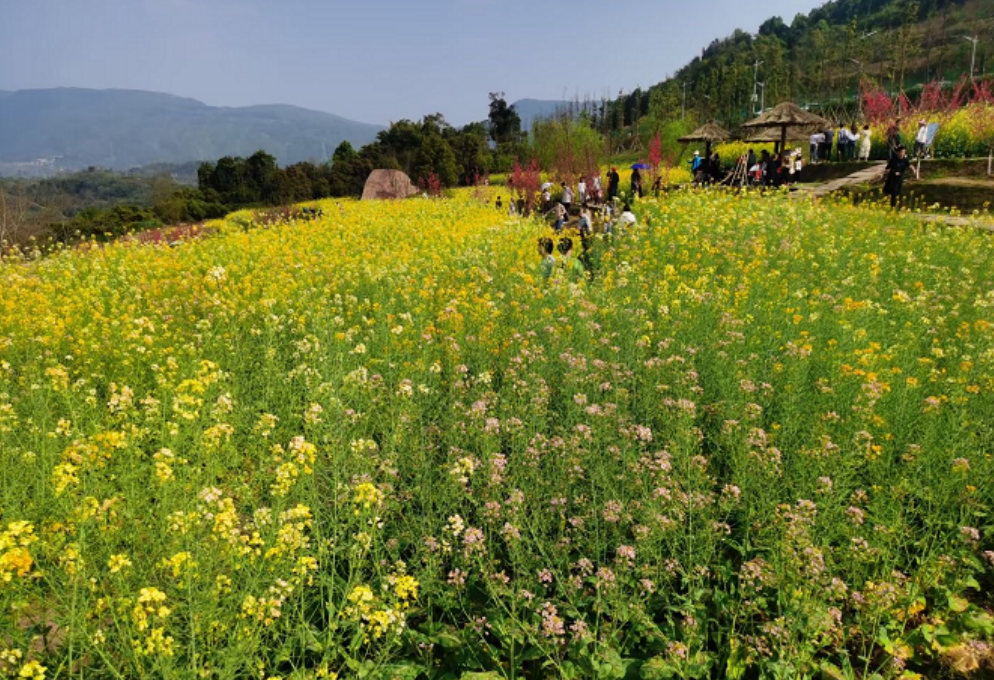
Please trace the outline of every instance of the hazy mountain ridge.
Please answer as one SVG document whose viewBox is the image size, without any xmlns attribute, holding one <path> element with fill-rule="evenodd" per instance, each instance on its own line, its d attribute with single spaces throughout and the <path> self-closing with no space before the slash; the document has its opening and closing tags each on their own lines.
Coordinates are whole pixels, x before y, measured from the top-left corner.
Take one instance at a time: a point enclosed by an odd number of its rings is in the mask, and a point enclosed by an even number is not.
<svg viewBox="0 0 994 680">
<path fill-rule="evenodd" d="M 154 163 L 181 163 L 193 160 L 212 160 L 226 155 L 247 156 L 261 149 L 273 154 L 281 164 L 327 159 L 343 140 L 359 147 L 373 140 L 382 127 L 289 105 L 266 105 L 243 107 L 213 107 L 196 100 L 159 93 L 134 90 L 92 90 L 76 88 L 0 91 L 0 163 L 31 163 L 40 159 L 57 159 L 57 167 L 71 169 L 95 165 L 121 170 Z"/>
<path fill-rule="evenodd" d="M 592 110 L 594 102 L 581 102 L 565 100 L 543 100 L 527 98 L 523 98 L 512 104 L 521 119 L 523 130 L 530 131 L 535 121 L 549 118 L 565 111 L 576 113 L 580 112 L 585 106 Z"/>
</svg>

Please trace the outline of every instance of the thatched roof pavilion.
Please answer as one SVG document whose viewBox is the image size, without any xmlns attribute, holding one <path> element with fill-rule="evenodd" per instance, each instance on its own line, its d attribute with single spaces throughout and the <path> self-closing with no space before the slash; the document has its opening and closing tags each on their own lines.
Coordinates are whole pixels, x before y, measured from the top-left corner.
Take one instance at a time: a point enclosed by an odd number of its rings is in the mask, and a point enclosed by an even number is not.
<svg viewBox="0 0 994 680">
<path fill-rule="evenodd" d="M 711 121 L 689 134 L 678 139 L 678 141 L 685 144 L 695 142 L 705 142 L 706 146 L 705 156 L 709 158 L 711 146 L 714 142 L 721 142 L 729 140 L 732 136 L 729 132 Z"/>
<path fill-rule="evenodd" d="M 781 149 L 785 146 L 788 138 L 788 129 L 803 130 L 817 127 L 825 129 L 831 126 L 830 122 L 823 118 L 802 109 L 792 102 L 785 102 L 777 106 L 753 120 L 742 124 L 745 129 L 779 129 Z"/>
</svg>

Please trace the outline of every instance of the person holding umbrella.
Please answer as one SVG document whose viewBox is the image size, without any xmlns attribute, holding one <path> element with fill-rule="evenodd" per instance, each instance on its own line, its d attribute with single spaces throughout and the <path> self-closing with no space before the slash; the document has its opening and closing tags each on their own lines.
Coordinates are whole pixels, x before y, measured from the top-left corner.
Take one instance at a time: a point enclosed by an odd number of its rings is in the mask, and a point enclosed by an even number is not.
<svg viewBox="0 0 994 680">
<path fill-rule="evenodd" d="M 609 203 L 618 197 L 620 183 L 620 176 L 617 171 L 617 167 L 612 167 L 608 175 L 608 184 L 607 199 Z"/>
<path fill-rule="evenodd" d="M 643 166 L 640 164 L 632 165 L 631 188 L 632 197 L 642 197 L 642 180 L 640 168 Z"/>
</svg>

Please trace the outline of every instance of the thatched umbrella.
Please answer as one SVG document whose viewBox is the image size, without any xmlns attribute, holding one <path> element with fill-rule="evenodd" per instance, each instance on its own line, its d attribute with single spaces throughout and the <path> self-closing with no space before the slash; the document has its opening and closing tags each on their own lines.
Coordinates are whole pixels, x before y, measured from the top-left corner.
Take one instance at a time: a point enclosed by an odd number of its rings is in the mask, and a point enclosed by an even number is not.
<svg viewBox="0 0 994 680">
<path fill-rule="evenodd" d="M 780 129 L 780 149 L 785 148 L 788 137 L 788 129 L 801 129 L 818 127 L 822 129 L 829 127 L 831 123 L 825 119 L 802 109 L 798 106 L 790 102 L 786 102 L 777 106 L 753 120 L 742 124 L 745 129 Z"/>
<path fill-rule="evenodd" d="M 712 143 L 726 141 L 731 138 L 730 133 L 711 121 L 688 135 L 679 138 L 678 141 L 684 144 L 694 142 L 705 142 L 706 146 L 705 158 L 710 157 L 710 152 Z"/>
<path fill-rule="evenodd" d="M 775 144 L 779 147 L 779 151 L 783 151 L 782 142 L 782 136 L 779 130 L 771 129 L 761 129 L 754 131 L 743 140 L 748 144 Z M 787 136 L 787 142 L 807 142 L 811 133 L 816 129 L 814 128 L 789 128 Z"/>
<path fill-rule="evenodd" d="M 751 144 L 760 144 L 779 143 L 781 140 L 781 135 L 779 131 L 770 129 L 756 131 L 743 139 L 744 142 Z M 795 128 L 788 131 L 787 141 L 794 142 L 807 141 L 810 134 L 808 130 Z"/>
</svg>

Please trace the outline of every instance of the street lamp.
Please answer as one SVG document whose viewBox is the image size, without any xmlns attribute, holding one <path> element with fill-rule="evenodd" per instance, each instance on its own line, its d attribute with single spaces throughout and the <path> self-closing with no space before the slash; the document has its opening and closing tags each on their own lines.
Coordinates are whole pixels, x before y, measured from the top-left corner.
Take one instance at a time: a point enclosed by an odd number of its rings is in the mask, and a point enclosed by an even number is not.
<svg viewBox="0 0 994 680">
<path fill-rule="evenodd" d="M 764 61 L 757 59 L 754 65 L 754 91 L 752 97 L 752 105 L 754 110 L 756 105 L 759 100 L 758 93 L 758 70 L 759 66 L 765 63 Z"/>
<path fill-rule="evenodd" d="M 757 84 L 760 89 L 760 93 L 761 100 L 759 113 L 762 114 L 765 110 L 765 90 L 766 86 L 765 82 L 758 82 Z"/>
<path fill-rule="evenodd" d="M 975 36 L 971 37 L 966 35 L 962 35 L 961 38 L 972 43 L 973 46 L 971 60 L 970 75 L 971 83 L 974 79 L 976 53 L 979 40 L 979 36 Z"/>
<path fill-rule="evenodd" d="M 682 85 L 683 92 L 681 120 L 685 119 L 686 104 L 687 90 L 688 85 L 691 85 L 692 83 L 684 81 Z"/>
<path fill-rule="evenodd" d="M 862 98 L 860 94 L 860 90 L 864 68 L 864 62 L 851 58 L 848 61 L 856 65 L 859 70 L 859 79 L 857 83 L 856 99 L 859 105 L 860 114 L 862 115 Z"/>
</svg>

